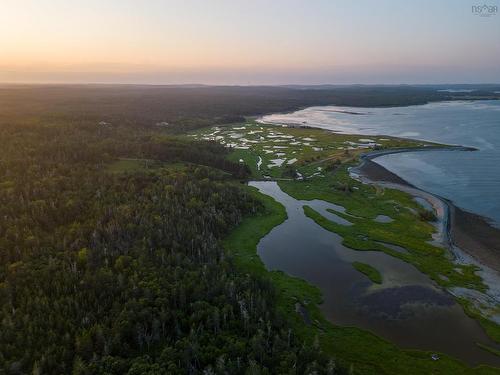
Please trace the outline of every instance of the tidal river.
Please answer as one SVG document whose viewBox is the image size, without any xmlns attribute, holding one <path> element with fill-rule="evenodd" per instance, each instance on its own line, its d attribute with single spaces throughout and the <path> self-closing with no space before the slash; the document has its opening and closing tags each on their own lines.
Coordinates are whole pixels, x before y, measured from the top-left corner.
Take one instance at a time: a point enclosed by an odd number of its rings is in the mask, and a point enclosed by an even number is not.
<svg viewBox="0 0 500 375">
<path fill-rule="evenodd" d="M 366 135 L 386 135 L 433 141 L 439 143 L 456 144 L 478 148 L 477 152 L 418 152 L 388 155 L 377 158 L 376 162 L 418 187 L 449 199 L 456 205 L 466 210 L 489 218 L 496 227 L 500 225 L 500 101 L 479 101 L 471 102 L 459 101 L 434 103 L 416 106 L 384 108 L 359 108 L 330 106 L 322 107 L 312 107 L 289 114 L 275 114 L 263 117 L 261 120 L 269 123 L 307 125 L 347 133 L 356 133 Z"/>
<path fill-rule="evenodd" d="M 322 228 L 304 214 L 303 206 L 308 205 L 329 219 L 344 225 L 350 225 L 347 221 L 329 212 L 327 208 L 343 212 L 343 207 L 322 201 L 299 201 L 284 193 L 275 181 L 260 181 L 249 183 L 263 193 L 272 197 L 286 208 L 288 217 L 286 221 L 275 228 L 259 242 L 257 252 L 269 270 L 281 270 L 293 276 L 299 277 L 320 288 L 324 298 L 321 308 L 328 319 L 336 325 L 359 327 L 373 332 L 404 348 L 429 350 L 448 354 L 474 365 L 482 363 L 500 366 L 500 358 L 479 348 L 476 342 L 499 348 L 487 336 L 476 321 L 468 317 L 450 295 L 438 287 L 425 275 L 409 264 L 381 252 L 373 251 L 357 251 L 344 247 L 340 236 Z M 372 284 L 367 277 L 354 269 L 351 264 L 356 261 L 371 264 L 383 274 L 383 283 L 379 285 Z M 402 247 L 393 249 L 397 251 L 406 251 Z"/>
</svg>

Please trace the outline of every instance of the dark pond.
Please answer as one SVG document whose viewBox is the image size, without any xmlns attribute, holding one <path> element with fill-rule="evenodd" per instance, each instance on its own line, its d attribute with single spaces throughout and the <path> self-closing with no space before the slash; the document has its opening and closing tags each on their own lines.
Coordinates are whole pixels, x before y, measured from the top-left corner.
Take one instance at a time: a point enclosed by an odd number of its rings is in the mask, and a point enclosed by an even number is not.
<svg viewBox="0 0 500 375">
<path fill-rule="evenodd" d="M 323 294 L 324 302 L 321 307 L 326 317 L 334 324 L 344 326 L 354 326 L 369 330 L 393 342 L 403 348 L 427 350 L 446 353 L 473 365 L 481 363 L 500 366 L 500 358 L 477 347 L 476 342 L 496 347 L 476 321 L 468 317 L 450 295 L 438 287 L 425 275 L 409 264 L 383 253 L 374 251 L 356 251 L 343 246 L 339 235 L 325 230 L 303 214 L 303 206 L 308 204 L 329 219 L 337 221 L 341 218 L 326 210 L 342 211 L 342 207 L 321 201 L 299 201 L 282 192 L 275 181 L 250 182 L 263 193 L 271 196 L 286 207 L 288 219 L 263 238 L 258 245 L 258 253 L 269 270 L 279 270 L 303 279 L 320 288 Z M 383 276 L 383 283 L 379 285 L 372 284 L 367 277 L 356 270 L 350 264 L 355 261 L 367 263 L 378 269 Z"/>
</svg>

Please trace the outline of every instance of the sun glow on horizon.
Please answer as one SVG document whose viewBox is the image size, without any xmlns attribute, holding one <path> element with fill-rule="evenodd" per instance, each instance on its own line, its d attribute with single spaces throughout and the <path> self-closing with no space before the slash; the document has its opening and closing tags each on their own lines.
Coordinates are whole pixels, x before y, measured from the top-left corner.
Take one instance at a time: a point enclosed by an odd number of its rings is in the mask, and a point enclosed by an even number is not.
<svg viewBox="0 0 500 375">
<path fill-rule="evenodd" d="M 317 0 L 309 2 L 296 0 L 258 1 L 151 1 L 140 3 L 132 0 L 103 2 L 95 0 L 69 2 L 60 0 L 32 0 L 22 1 L 6 0 L 0 18 L 0 81 L 110 82 L 163 83 L 197 82 L 202 83 L 302 83 L 379 81 L 384 82 L 429 82 L 440 78 L 449 81 L 495 81 L 500 75 L 500 44 L 495 41 L 500 33 L 499 15 L 490 19 L 481 19 L 470 14 L 470 5 L 467 1 L 445 2 L 425 1 L 411 5 L 395 1 L 381 1 L 375 6 L 367 0 L 358 2 Z"/>
</svg>

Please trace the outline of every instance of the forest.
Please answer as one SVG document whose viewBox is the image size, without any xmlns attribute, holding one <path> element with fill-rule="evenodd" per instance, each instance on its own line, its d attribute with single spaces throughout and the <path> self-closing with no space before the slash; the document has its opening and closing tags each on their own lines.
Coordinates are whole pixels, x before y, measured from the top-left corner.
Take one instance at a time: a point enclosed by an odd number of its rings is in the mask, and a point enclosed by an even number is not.
<svg viewBox="0 0 500 375">
<path fill-rule="evenodd" d="M 246 215 L 259 214 L 263 209 L 239 181 L 248 173 L 246 168 L 226 160 L 227 149 L 212 142 L 197 142 L 169 135 L 160 129 L 151 130 L 83 121 L 65 124 L 42 123 L 19 125 L 2 124 L 0 132 L 0 372 L 8 374 L 193 374 L 339 373 L 334 362 L 315 347 L 303 346 L 276 310 L 273 285 L 266 278 L 240 272 L 219 242 Z M 116 171 L 112 167 L 117 160 L 150 161 L 147 168 Z"/>
</svg>

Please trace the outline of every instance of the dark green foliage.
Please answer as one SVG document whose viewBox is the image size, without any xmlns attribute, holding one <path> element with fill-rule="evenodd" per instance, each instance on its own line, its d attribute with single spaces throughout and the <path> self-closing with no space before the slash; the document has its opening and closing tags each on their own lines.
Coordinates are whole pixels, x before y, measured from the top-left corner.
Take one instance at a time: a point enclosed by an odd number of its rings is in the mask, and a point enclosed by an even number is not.
<svg viewBox="0 0 500 375">
<path fill-rule="evenodd" d="M 0 132 L 0 373 L 69 374 L 110 374 L 261 373 L 298 373 L 311 372 L 326 373 L 333 365 L 319 350 L 302 346 L 276 311 L 275 291 L 270 281 L 260 276 L 240 274 L 218 242 L 246 215 L 256 212 L 260 206 L 233 178 L 246 175 L 239 165 L 225 160 L 226 150 L 219 145 L 161 136 L 161 132 L 82 123 L 71 126 L 2 126 Z M 131 172 L 109 173 L 108 165 L 118 157 L 162 161 L 154 168 Z"/>
<path fill-rule="evenodd" d="M 366 275 L 373 283 L 380 284 L 382 283 L 382 276 L 378 270 L 372 266 L 368 264 L 360 262 L 353 262 L 353 267 L 360 272 Z"/>
<path fill-rule="evenodd" d="M 334 171 L 341 165 L 341 161 L 338 159 L 334 159 L 327 162 L 325 167 L 324 168 L 325 171 L 330 172 Z"/>
<path fill-rule="evenodd" d="M 283 177 L 290 178 L 295 178 L 297 173 L 295 168 L 293 166 L 289 165 L 287 165 L 284 169 L 283 174 L 282 172 Z"/>
<path fill-rule="evenodd" d="M 420 219 L 423 221 L 435 222 L 437 219 L 437 218 L 433 210 L 421 209 L 418 212 Z"/>
</svg>

